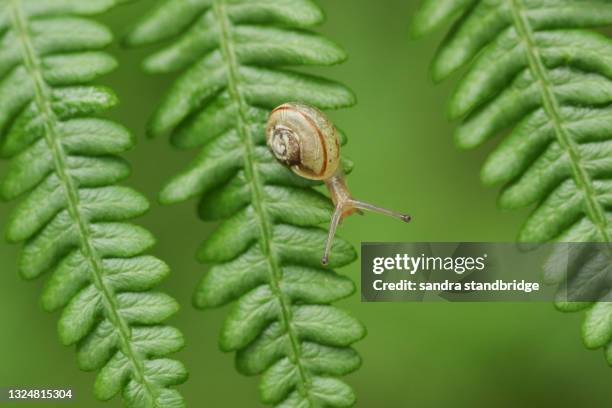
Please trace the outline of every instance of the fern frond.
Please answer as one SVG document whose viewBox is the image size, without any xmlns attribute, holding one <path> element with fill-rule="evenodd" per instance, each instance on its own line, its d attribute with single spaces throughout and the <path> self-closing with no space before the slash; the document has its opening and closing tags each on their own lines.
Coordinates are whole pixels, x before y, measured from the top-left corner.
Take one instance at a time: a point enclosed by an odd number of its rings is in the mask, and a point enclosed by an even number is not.
<svg viewBox="0 0 612 408">
<path fill-rule="evenodd" d="M 154 116 L 149 130 L 153 136 L 171 133 L 173 145 L 182 148 L 200 148 L 200 154 L 190 166 L 166 185 L 161 194 L 161 202 L 169 204 L 201 196 L 200 216 L 205 220 L 222 221 L 219 228 L 203 244 L 198 254 L 199 260 L 213 265 L 196 290 L 194 302 L 200 308 L 218 307 L 236 301 L 219 338 L 223 351 L 235 351 L 237 370 L 246 375 L 262 374 L 261 395 L 264 402 L 281 407 L 347 407 L 354 403 L 355 398 L 351 389 L 337 378 L 358 368 L 361 359 L 350 345 L 363 337 L 366 331 L 357 320 L 328 304 L 354 293 L 354 284 L 348 279 L 321 267 L 320 257 L 327 233 L 316 226 L 329 222 L 332 208 L 327 198 L 310 188 L 312 184 L 296 176 L 275 161 L 265 144 L 265 123 L 271 109 L 282 103 L 297 100 L 326 110 L 354 105 L 354 95 L 341 84 L 284 69 L 280 66 L 331 65 L 342 62 L 347 56 L 339 47 L 325 38 L 305 30 L 323 20 L 322 11 L 309 0 L 190 1 L 166 0 L 154 9 L 131 31 L 126 40 L 128 45 L 137 46 L 173 39 L 171 43 L 145 61 L 146 71 L 157 73 L 184 71 Z M 355 250 L 345 241 L 336 240 L 331 258 L 334 267 L 346 265 L 356 258 Z"/>
<path fill-rule="evenodd" d="M 58 325 L 61 342 L 66 345 L 76 344 L 78 366 L 84 370 L 99 370 L 94 389 L 97 399 L 106 400 L 121 392 L 127 407 L 184 407 L 183 400 L 177 391 L 169 387 L 183 382 L 187 374 L 183 364 L 165 357 L 183 347 L 183 336 L 177 329 L 161 324 L 179 309 L 175 299 L 152 289 L 170 272 L 167 265 L 152 256 L 142 254 L 155 243 L 150 232 L 125 222 L 148 211 L 148 200 L 131 189 L 114 185 L 129 175 L 129 165 L 116 155 L 132 147 L 135 141 L 125 128 L 107 120 L 92 117 L 116 104 L 117 99 L 110 90 L 88 84 L 111 70 L 117 65 L 113 58 L 100 50 L 113 40 L 109 29 L 82 16 L 104 11 L 117 2 L 109 0 L 7 0 L 0 6 L 0 154 L 10 160 L 8 171 L 0 184 L 0 194 L 3 199 L 23 198 L 9 221 L 7 236 L 13 242 L 25 241 L 20 263 L 21 276 L 30 280 L 52 271 L 42 297 L 42 307 L 48 311 L 63 310 Z"/>
<path fill-rule="evenodd" d="M 425 0 L 412 25 L 414 36 L 424 35 L 457 18 L 454 27 L 437 52 L 432 69 L 434 80 L 442 80 L 461 69 L 467 69 L 450 100 L 450 118 L 463 120 L 454 137 L 461 148 L 473 148 L 483 144 L 501 132 L 508 130 L 509 134 L 490 156 L 482 171 L 482 180 L 487 184 L 505 184 L 499 202 L 503 208 L 536 207 L 519 234 L 519 240 L 526 242 L 610 242 L 612 237 L 612 99 L 612 42 L 605 36 L 585 29 L 612 24 L 612 3 L 604 0 L 492 0 Z M 587 345 L 609 346 L 612 339 L 612 309 L 603 303 L 595 304 L 585 325 L 584 336 Z M 597 336 L 604 341 L 590 342 L 593 312 L 604 326 Z M 578 304 L 559 303 L 561 309 L 577 310 Z M 581 302 L 580 308 L 591 306 Z M 607 360 L 612 363 L 610 351 Z"/>
</svg>

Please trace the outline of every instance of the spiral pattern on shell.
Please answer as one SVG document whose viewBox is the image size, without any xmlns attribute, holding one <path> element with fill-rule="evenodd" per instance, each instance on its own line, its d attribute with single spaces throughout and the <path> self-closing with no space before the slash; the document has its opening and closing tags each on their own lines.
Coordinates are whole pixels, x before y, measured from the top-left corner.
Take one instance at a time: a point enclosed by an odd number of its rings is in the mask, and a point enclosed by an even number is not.
<svg viewBox="0 0 612 408">
<path fill-rule="evenodd" d="M 266 138 L 268 146 L 277 160 L 287 166 L 295 173 L 305 178 L 315 180 L 326 180 L 336 173 L 339 163 L 339 142 L 335 128 L 323 113 L 312 107 L 297 103 L 286 103 L 273 110 L 269 118 L 266 130 Z"/>
<path fill-rule="evenodd" d="M 274 128 L 273 131 L 270 142 L 270 148 L 277 160 L 288 166 L 294 166 L 300 164 L 300 144 L 297 136 L 291 129 L 279 125 Z"/>
</svg>

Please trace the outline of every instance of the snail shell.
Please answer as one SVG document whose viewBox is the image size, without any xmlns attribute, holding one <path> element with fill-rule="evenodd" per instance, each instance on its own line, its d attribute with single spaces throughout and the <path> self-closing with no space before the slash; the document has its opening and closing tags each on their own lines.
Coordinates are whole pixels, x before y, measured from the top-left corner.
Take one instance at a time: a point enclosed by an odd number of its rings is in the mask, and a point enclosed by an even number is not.
<svg viewBox="0 0 612 408">
<path fill-rule="evenodd" d="M 302 177 L 313 180 L 326 180 L 335 174 L 339 164 L 339 156 L 340 152 L 338 136 L 334 126 L 322 112 L 312 107 L 297 103 L 286 103 L 273 110 L 269 118 L 266 130 L 266 141 L 277 160 L 289 167 L 295 173 Z"/>
</svg>

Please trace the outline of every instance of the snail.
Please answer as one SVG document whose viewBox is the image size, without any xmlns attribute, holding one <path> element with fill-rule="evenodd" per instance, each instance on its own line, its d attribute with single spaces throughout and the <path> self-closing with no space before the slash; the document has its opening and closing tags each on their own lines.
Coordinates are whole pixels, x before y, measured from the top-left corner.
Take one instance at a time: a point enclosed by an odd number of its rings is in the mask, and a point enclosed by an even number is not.
<svg viewBox="0 0 612 408">
<path fill-rule="evenodd" d="M 355 213 L 359 213 L 364 210 L 380 213 L 407 222 L 412 221 L 410 216 L 376 206 L 354 199 L 348 189 L 344 173 L 340 165 L 340 145 L 337 132 L 335 127 L 324 113 L 315 108 L 299 103 L 286 103 L 274 109 L 269 117 L 266 129 L 266 141 L 269 148 L 278 161 L 288 167 L 296 174 L 307 179 L 325 182 L 335 206 L 321 263 L 327 265 L 332 244 L 337 228 L 343 219 Z"/>
</svg>

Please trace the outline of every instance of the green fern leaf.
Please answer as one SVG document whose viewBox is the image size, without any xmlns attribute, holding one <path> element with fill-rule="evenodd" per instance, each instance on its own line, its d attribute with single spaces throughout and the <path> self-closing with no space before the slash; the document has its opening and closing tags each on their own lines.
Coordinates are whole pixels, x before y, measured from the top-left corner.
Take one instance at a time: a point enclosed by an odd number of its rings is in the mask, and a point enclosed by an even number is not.
<svg viewBox="0 0 612 408">
<path fill-rule="evenodd" d="M 610 119 L 612 96 L 612 40 L 585 28 L 612 25 L 612 3 L 604 0 L 497 0 L 489 1 L 467 0 L 425 0 L 414 21 L 411 32 L 416 36 L 425 35 L 453 20 L 458 20 L 438 51 L 433 63 L 432 73 L 435 80 L 442 80 L 461 69 L 467 70 L 450 99 L 450 118 L 463 120 L 454 137 L 461 148 L 472 148 L 482 145 L 501 132 L 509 129 L 509 134 L 490 156 L 481 173 L 485 184 L 505 184 L 499 202 L 502 208 L 536 207 L 519 234 L 519 240 L 526 242 L 612 242 L 612 125 Z M 608 346 L 608 361 L 612 365 L 612 311 L 603 300 L 590 309 L 583 331 L 585 343 L 590 347 Z M 590 303 L 560 302 L 556 305 L 563 310 L 572 311 L 590 307 Z M 571 285 L 584 284 L 585 267 Z M 550 280 L 559 283 L 563 277 Z"/>
<path fill-rule="evenodd" d="M 183 347 L 183 335 L 176 329 L 162 323 L 179 309 L 172 297 L 152 290 L 170 271 L 162 261 L 142 253 L 153 245 L 154 239 L 148 231 L 125 222 L 148 211 L 148 201 L 132 189 L 114 185 L 129 175 L 129 165 L 115 155 L 132 148 L 134 140 L 127 130 L 112 122 L 91 116 L 114 106 L 118 100 L 110 90 L 90 85 L 91 81 L 112 70 L 116 64 L 113 58 L 99 50 L 113 41 L 109 29 L 82 16 L 104 11 L 118 2 L 110 0 L 7 0 L 0 6 L 0 154 L 10 160 L 8 171 L 0 184 L 0 196 L 6 200 L 24 196 L 9 220 L 7 238 L 13 242 L 25 242 L 20 265 L 21 276 L 30 280 L 52 271 L 42 297 L 43 308 L 49 311 L 63 310 L 58 325 L 61 342 L 66 345 L 77 344 L 77 363 L 82 370 L 100 370 L 93 390 L 97 398 L 105 401 L 122 392 L 126 407 L 184 407 L 183 399 L 177 391 L 169 387 L 183 382 L 188 374 L 182 364 L 165 357 Z"/>
<path fill-rule="evenodd" d="M 126 44 L 140 46 L 170 39 L 175 40 L 145 61 L 145 70 L 155 73 L 183 71 L 152 119 L 149 132 L 154 136 L 171 133 L 173 145 L 182 148 L 201 148 L 200 153 L 190 166 L 167 184 L 161 193 L 161 202 L 170 204 L 201 196 L 200 215 L 205 220 L 222 222 L 219 227 L 203 244 L 198 253 L 199 261 L 214 264 L 195 292 L 194 303 L 199 308 L 217 307 L 236 301 L 219 336 L 223 351 L 235 351 L 237 370 L 246 375 L 262 374 L 261 395 L 264 402 L 281 407 L 347 407 L 353 405 L 355 398 L 351 389 L 337 377 L 359 368 L 360 358 L 350 345 L 365 336 L 365 330 L 357 320 L 328 304 L 352 294 L 355 290 L 351 280 L 321 268 L 320 258 L 327 233 L 317 226 L 329 222 L 332 208 L 328 199 L 311 188 L 312 183 L 299 178 L 275 161 L 265 144 L 265 123 L 271 109 L 284 102 L 296 100 L 326 109 L 350 106 L 356 101 L 351 91 L 340 84 L 279 67 L 338 64 L 346 58 L 344 51 L 328 40 L 305 29 L 323 21 L 322 11 L 309 0 L 192 1 L 166 0 L 151 11 L 127 36 Z M 357 258 L 354 249 L 344 240 L 335 241 L 331 256 L 333 268 L 345 265 Z"/>
</svg>

